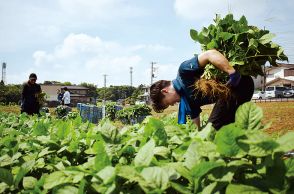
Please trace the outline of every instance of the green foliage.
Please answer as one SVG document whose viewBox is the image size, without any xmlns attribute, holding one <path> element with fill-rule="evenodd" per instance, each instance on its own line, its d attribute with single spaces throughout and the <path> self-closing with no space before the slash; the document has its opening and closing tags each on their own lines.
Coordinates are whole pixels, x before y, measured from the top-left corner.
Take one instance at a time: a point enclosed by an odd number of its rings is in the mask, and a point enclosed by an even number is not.
<svg viewBox="0 0 294 194">
<path fill-rule="evenodd" d="M 116 112 L 116 118 L 126 123 L 130 123 L 133 121 L 131 120 L 136 120 L 136 121 L 142 117 L 144 118 L 149 115 L 151 114 L 151 109 L 148 105 L 142 104 L 144 105 L 134 105 L 127 107 L 123 108 L 123 109 Z"/>
<path fill-rule="evenodd" d="M 141 85 L 137 87 L 138 88 L 131 86 L 112 86 L 104 88 L 98 88 L 97 90 L 98 96 L 96 96 L 100 99 L 104 99 L 108 101 L 117 101 L 120 99 L 129 99 L 129 101 L 133 101 L 138 98 L 139 95 L 143 94 L 143 85 Z"/>
<path fill-rule="evenodd" d="M 80 84 L 80 86 L 87 87 L 88 89 L 87 95 L 91 97 L 96 98 L 98 97 L 97 88 L 94 84 L 86 83 L 84 82 Z"/>
<path fill-rule="evenodd" d="M 216 49 L 224 55 L 229 61 L 232 66 L 243 75 L 248 75 L 252 76 L 263 75 L 262 67 L 267 61 L 273 66 L 277 66 L 277 60 L 283 61 L 288 60 L 287 56 L 285 55 L 282 47 L 272 41 L 275 35 L 264 29 L 259 29 L 258 27 L 249 25 L 244 15 L 238 20 L 234 19 L 232 14 L 228 14 L 222 19 L 220 15 L 216 15 L 214 22 L 215 23 L 203 28 L 199 33 L 193 29 L 190 30 L 190 35 L 193 40 L 200 43 L 202 50 Z M 211 65 L 207 65 L 205 70 L 204 77 L 207 79 L 217 79 L 222 81 L 226 79 L 226 75 Z"/>
<path fill-rule="evenodd" d="M 105 107 L 106 111 L 106 117 L 110 119 L 110 120 L 114 120 L 116 115 L 116 103 L 114 102 L 108 102 Z"/>
<path fill-rule="evenodd" d="M 58 105 L 60 106 L 57 106 L 55 110 L 57 117 L 61 119 L 61 118 L 66 119 L 76 119 L 78 117 L 79 113 L 74 111 L 72 111 L 72 109 L 70 107 L 62 105 Z"/>
<path fill-rule="evenodd" d="M 6 85 L 0 84 L 0 102 L 6 105 L 10 104 L 11 103 L 19 104 L 19 103 L 21 99 L 21 85 Z"/>
<path fill-rule="evenodd" d="M 284 157 L 284 153 L 293 149 L 294 133 L 290 132 L 276 139 L 264 133 L 260 115 L 262 115 L 259 109 L 255 104 L 249 102 L 240 106 L 236 114 L 236 122 L 223 127 L 217 132 L 209 123 L 201 132 L 195 131 L 195 126 L 189 124 L 183 125 L 176 124 L 176 115 L 171 115 L 158 119 L 149 116 L 143 123 L 130 126 L 117 127 L 109 120 L 103 120 L 97 125 L 81 122 L 81 118 L 71 119 L 56 119 L 49 117 L 30 117 L 24 114 L 19 116 L 12 114 L 0 113 L 0 193 L 186 193 L 289 193 L 293 192 L 294 163 L 292 157 Z"/>
</svg>

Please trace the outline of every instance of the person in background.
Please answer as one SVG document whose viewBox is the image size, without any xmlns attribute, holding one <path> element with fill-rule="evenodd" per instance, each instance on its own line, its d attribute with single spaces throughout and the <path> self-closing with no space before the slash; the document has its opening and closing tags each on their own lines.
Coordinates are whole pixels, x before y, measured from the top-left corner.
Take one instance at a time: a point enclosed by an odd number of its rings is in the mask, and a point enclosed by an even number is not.
<svg viewBox="0 0 294 194">
<path fill-rule="evenodd" d="M 62 101 L 63 97 L 63 93 L 64 95 L 63 90 L 62 92 L 59 88 L 57 91 L 57 98 L 60 105 L 64 104 L 63 103 L 63 99 Z"/>
<path fill-rule="evenodd" d="M 65 104 L 63 105 L 70 106 L 70 92 L 69 92 L 67 87 L 64 87 L 64 91 L 65 91 L 63 95 L 63 98 L 62 99 L 64 103 Z"/>
<path fill-rule="evenodd" d="M 34 73 L 31 73 L 29 76 L 29 80 L 23 84 L 23 87 L 21 95 L 21 113 L 27 113 L 28 115 L 39 114 L 40 105 L 38 100 L 38 96 L 41 92 L 41 87 L 40 85 L 36 83 L 37 77 L 38 76 Z"/>
</svg>

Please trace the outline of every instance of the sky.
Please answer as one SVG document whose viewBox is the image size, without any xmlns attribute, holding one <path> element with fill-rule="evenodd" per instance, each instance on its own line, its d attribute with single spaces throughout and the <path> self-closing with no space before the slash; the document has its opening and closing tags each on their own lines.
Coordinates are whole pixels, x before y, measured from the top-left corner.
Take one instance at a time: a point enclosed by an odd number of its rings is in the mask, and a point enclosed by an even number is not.
<svg viewBox="0 0 294 194">
<path fill-rule="evenodd" d="M 47 1 L 28 0 L 0 0 L 0 63 L 7 63 L 6 76 L 6 83 L 11 84 L 20 84 L 27 80 L 30 73 L 35 72 L 38 76 L 38 82 L 41 83 L 47 80 L 66 81 L 76 84 L 83 82 L 91 83 L 101 87 L 105 86 L 103 75 L 107 74 L 106 85 L 130 85 L 130 67 L 134 67 L 132 77 L 134 87 L 141 84 L 150 85 L 151 79 L 151 62 L 155 62 L 155 76 L 154 81 L 162 79 L 170 80 L 175 78 L 180 63 L 193 57 L 193 55 L 201 52 L 200 45 L 194 42 L 189 36 L 190 28 L 198 31 L 212 23 L 216 13 L 224 16 L 229 13 L 233 13 L 235 18 L 239 19 L 242 15 L 246 16 L 249 24 L 268 29 L 277 36 L 272 40 L 279 44 L 285 49 L 285 53 L 289 58 L 289 63 L 294 63 L 294 0 L 207 0 L 203 1 L 197 0 L 54 0 Z"/>
</svg>

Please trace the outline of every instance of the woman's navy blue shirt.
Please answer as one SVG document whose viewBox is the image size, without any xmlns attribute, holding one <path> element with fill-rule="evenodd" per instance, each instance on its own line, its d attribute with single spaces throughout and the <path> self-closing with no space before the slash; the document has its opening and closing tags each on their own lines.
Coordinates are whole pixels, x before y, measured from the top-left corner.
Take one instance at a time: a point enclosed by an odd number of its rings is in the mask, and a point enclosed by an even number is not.
<svg viewBox="0 0 294 194">
<path fill-rule="evenodd" d="M 172 82 L 174 87 L 177 92 L 183 99 L 183 96 L 185 100 L 181 100 L 181 103 L 185 103 L 187 108 L 185 112 L 183 113 L 183 112 L 179 110 L 179 114 L 182 114 L 190 115 L 192 119 L 197 118 L 201 112 L 202 111 L 200 107 L 203 105 L 212 103 L 212 101 L 207 97 L 202 97 L 201 92 L 197 91 L 194 85 L 196 81 L 200 79 L 201 75 L 204 73 L 204 69 L 200 67 L 199 68 L 198 57 L 196 54 L 192 59 L 184 61 L 180 66 L 178 72 L 177 77 Z"/>
</svg>

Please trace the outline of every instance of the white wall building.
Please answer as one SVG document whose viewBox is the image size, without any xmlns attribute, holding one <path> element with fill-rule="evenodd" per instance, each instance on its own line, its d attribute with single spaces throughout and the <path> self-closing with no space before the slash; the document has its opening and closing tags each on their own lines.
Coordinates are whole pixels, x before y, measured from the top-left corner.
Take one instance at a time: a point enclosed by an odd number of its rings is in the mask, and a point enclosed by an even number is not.
<svg viewBox="0 0 294 194">
<path fill-rule="evenodd" d="M 265 86 L 281 86 L 294 87 L 294 64 L 278 64 L 278 66 L 276 67 L 270 67 L 266 68 L 265 72 L 266 72 Z M 262 76 L 257 76 L 257 78 L 254 78 L 254 82 L 256 90 L 257 89 L 262 89 L 264 85 L 264 77 Z"/>
</svg>

